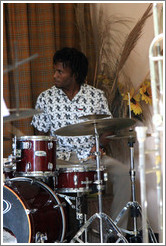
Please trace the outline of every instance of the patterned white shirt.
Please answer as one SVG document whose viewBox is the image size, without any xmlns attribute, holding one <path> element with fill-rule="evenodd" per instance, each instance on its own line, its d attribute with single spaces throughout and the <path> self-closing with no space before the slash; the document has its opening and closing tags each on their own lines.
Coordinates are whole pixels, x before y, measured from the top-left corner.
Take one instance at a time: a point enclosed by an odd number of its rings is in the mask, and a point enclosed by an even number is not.
<svg viewBox="0 0 166 246">
<path fill-rule="evenodd" d="M 87 136 L 78 136 L 70 137 L 55 135 L 56 130 L 69 125 L 79 123 L 83 121 L 78 118 L 85 115 L 98 114 L 106 114 L 111 116 L 111 112 L 109 110 L 107 100 L 104 94 L 104 92 L 89 85 L 86 84 L 82 85 L 79 91 L 71 101 L 64 92 L 54 86 L 47 90 L 41 93 L 38 98 L 36 104 L 36 109 L 41 109 L 44 111 L 42 113 L 34 115 L 33 119 L 31 124 L 40 131 L 45 132 L 50 132 L 50 136 L 56 136 L 57 140 L 56 152 L 58 160 L 59 159 L 68 161 L 72 151 L 76 152 L 78 157 L 80 161 L 85 160 L 90 154 L 91 148 L 94 146 L 95 142 L 94 136 L 89 135 Z"/>
</svg>

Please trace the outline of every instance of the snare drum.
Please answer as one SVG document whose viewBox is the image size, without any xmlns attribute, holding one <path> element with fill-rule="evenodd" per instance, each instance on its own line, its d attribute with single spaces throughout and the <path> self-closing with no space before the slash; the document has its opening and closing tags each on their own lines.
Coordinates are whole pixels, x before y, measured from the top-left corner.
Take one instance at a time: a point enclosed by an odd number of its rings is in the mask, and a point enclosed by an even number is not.
<svg viewBox="0 0 166 246">
<path fill-rule="evenodd" d="M 34 179 L 23 177 L 13 178 L 6 182 L 3 188 L 3 226 L 4 230 L 10 231 L 12 235 L 17 239 L 17 243 L 48 243 L 63 242 L 65 234 L 66 228 L 66 213 L 64 207 L 65 203 L 60 200 L 58 196 L 44 183 Z"/>
<path fill-rule="evenodd" d="M 21 137 L 16 139 L 16 156 L 17 160 L 16 167 L 16 171 L 15 176 L 25 176 L 29 177 L 34 176 L 54 176 L 54 173 L 56 169 L 56 140 L 54 137 L 46 136 L 23 136 Z"/>
<path fill-rule="evenodd" d="M 97 179 L 97 172 L 95 171 L 96 167 L 95 165 L 87 165 L 89 164 L 83 165 L 69 165 L 64 164 L 57 166 L 57 169 L 58 173 L 55 179 L 56 181 L 55 186 L 55 190 L 60 193 L 69 193 L 84 192 L 88 192 L 92 191 L 93 188 Z M 101 176 L 103 179 L 103 167 L 101 167 Z"/>
</svg>

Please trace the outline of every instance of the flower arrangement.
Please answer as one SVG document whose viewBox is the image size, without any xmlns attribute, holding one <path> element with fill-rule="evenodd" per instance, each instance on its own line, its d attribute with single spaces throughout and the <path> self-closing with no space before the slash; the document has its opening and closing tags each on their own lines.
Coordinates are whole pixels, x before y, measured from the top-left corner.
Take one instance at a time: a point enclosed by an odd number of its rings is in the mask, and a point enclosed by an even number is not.
<svg viewBox="0 0 166 246">
<path fill-rule="evenodd" d="M 126 117 L 128 109 L 126 102 L 128 103 L 128 93 L 130 93 L 130 102 L 131 110 L 134 115 L 132 116 L 142 116 L 142 102 L 144 101 L 150 103 L 150 85 L 144 81 L 138 90 L 135 91 L 130 78 L 125 79 L 126 76 L 125 71 L 125 64 L 131 52 L 135 47 L 140 37 L 141 37 L 143 28 L 146 21 L 152 14 L 152 3 L 150 3 L 147 9 L 131 30 L 124 30 L 129 28 L 128 24 L 131 20 L 128 18 L 123 18 L 116 16 L 105 17 L 101 4 L 98 15 L 93 11 L 91 18 L 92 28 L 91 33 L 85 26 L 85 22 L 84 18 L 79 18 L 84 15 L 82 6 L 76 5 L 75 12 L 76 10 L 77 25 L 80 35 L 80 45 L 82 50 L 86 52 L 86 44 L 88 40 L 93 41 L 94 46 L 92 46 L 94 50 L 95 62 L 93 63 L 93 56 L 89 57 L 90 64 L 93 64 L 94 69 L 93 80 L 93 86 L 101 89 L 105 92 L 113 117 Z M 122 91 L 121 85 L 118 83 L 121 77 L 124 88 Z M 120 31 L 119 25 L 123 26 L 123 32 Z M 95 9 L 91 6 L 93 10 Z"/>
<path fill-rule="evenodd" d="M 149 79 L 145 79 L 141 84 L 140 86 L 136 91 L 133 87 L 130 89 L 131 90 L 124 93 L 124 89 L 122 85 L 119 86 L 119 88 L 121 95 L 123 99 L 123 101 L 126 101 L 128 106 L 129 106 L 130 103 L 130 109 L 134 114 L 135 116 L 142 115 L 143 113 L 144 102 L 145 103 L 151 105 L 152 103 L 152 99 L 151 84 Z"/>
<path fill-rule="evenodd" d="M 130 107 L 131 112 L 133 117 L 136 117 L 141 120 L 141 119 L 143 115 L 143 110 L 146 104 L 152 105 L 152 99 L 151 84 L 150 79 L 145 79 L 138 88 L 138 89 L 135 90 L 131 82 L 129 85 L 130 88 L 127 87 L 129 86 L 124 86 L 123 84 L 118 82 L 117 85 L 117 89 L 119 93 L 119 97 L 120 97 L 122 101 L 121 105 L 121 109 L 124 113 L 125 118 L 126 117 L 127 111 L 126 109 Z M 97 82 L 101 87 L 102 88 L 107 88 L 107 90 L 111 89 L 111 78 L 109 78 L 104 74 L 99 74 L 97 77 Z"/>
</svg>

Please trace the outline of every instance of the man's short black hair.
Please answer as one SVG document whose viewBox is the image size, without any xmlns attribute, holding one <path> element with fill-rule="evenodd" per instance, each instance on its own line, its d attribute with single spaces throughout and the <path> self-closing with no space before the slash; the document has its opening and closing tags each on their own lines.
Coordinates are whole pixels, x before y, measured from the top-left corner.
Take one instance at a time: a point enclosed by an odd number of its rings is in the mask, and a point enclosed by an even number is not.
<svg viewBox="0 0 166 246">
<path fill-rule="evenodd" d="M 86 56 L 81 52 L 74 48 L 65 47 L 63 49 L 56 51 L 53 57 L 53 63 L 54 65 L 59 62 L 61 62 L 63 63 L 63 67 L 69 67 L 71 70 L 73 75 L 74 73 L 75 75 L 77 84 L 83 84 L 85 81 L 88 71 L 88 61 Z"/>
</svg>

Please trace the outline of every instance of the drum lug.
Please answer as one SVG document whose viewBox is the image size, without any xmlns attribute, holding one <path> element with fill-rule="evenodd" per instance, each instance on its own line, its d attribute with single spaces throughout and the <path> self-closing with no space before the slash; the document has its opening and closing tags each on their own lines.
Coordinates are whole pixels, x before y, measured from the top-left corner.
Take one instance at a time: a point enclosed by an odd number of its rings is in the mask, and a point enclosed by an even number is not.
<svg viewBox="0 0 166 246">
<path fill-rule="evenodd" d="M 104 181 L 108 181 L 108 174 L 106 173 L 104 173 Z"/>
<path fill-rule="evenodd" d="M 27 166 L 27 169 L 28 171 L 31 170 L 31 163 L 29 161 L 26 166 Z"/>
<path fill-rule="evenodd" d="M 48 144 L 48 148 L 49 150 L 53 148 L 53 143 L 51 142 L 49 143 Z"/>
<path fill-rule="evenodd" d="M 48 165 L 48 170 L 52 171 L 53 169 L 53 164 L 49 162 Z"/>
<path fill-rule="evenodd" d="M 35 243 L 44 243 L 48 238 L 47 239 L 47 234 L 46 233 L 44 234 L 40 232 L 37 232 L 35 238 Z"/>
<path fill-rule="evenodd" d="M 77 186 L 78 184 L 78 179 L 77 175 L 74 175 L 73 177 L 74 185 Z"/>
<path fill-rule="evenodd" d="M 27 215 L 29 215 L 31 212 L 31 210 L 27 209 L 25 210 Z"/>
<path fill-rule="evenodd" d="M 35 212 L 39 210 L 37 209 L 26 209 L 26 213 L 29 214 L 27 215 L 35 213 Z"/>
</svg>

